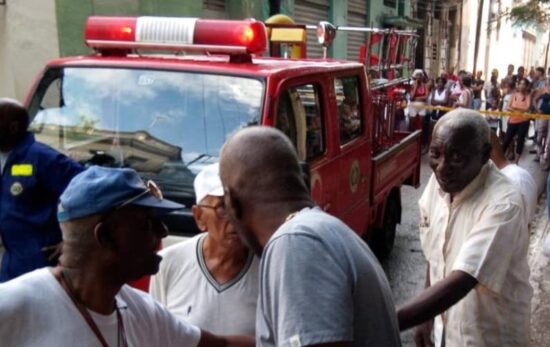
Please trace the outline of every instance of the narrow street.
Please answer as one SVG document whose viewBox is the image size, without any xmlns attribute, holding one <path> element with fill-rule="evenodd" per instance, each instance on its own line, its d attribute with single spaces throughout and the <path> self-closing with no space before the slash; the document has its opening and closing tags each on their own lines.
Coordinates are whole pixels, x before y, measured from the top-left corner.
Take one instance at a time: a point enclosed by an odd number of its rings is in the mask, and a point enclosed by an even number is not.
<svg viewBox="0 0 550 347">
<path fill-rule="evenodd" d="M 388 258 L 382 261 L 383 267 L 387 275 L 394 294 L 394 298 L 397 306 L 398 306 L 421 291 L 424 286 L 426 263 L 420 244 L 417 225 L 419 218 L 419 211 L 417 203 L 431 174 L 426 154 L 422 157 L 421 178 L 421 186 L 416 189 L 409 186 L 404 186 L 401 191 L 402 205 L 402 220 L 398 228 L 394 248 L 392 252 Z M 413 329 L 402 333 L 402 338 L 403 346 L 414 346 L 413 333 Z"/>
</svg>

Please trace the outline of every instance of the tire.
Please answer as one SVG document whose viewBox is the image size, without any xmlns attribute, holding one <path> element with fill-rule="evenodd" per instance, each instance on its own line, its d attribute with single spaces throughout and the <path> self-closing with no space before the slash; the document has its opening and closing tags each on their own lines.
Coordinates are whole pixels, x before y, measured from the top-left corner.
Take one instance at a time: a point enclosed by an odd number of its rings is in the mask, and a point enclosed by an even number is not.
<svg viewBox="0 0 550 347">
<path fill-rule="evenodd" d="M 383 224 L 381 228 L 372 228 L 371 247 L 376 256 L 380 259 L 386 258 L 391 252 L 395 243 L 396 229 L 400 219 L 399 215 L 400 211 L 399 200 L 395 195 L 390 195 L 385 207 Z"/>
</svg>

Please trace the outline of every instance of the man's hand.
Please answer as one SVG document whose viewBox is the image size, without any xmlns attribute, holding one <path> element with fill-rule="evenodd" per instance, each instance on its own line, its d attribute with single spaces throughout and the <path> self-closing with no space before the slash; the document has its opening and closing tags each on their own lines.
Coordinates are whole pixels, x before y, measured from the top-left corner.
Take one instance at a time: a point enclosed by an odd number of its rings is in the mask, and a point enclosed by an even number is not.
<svg viewBox="0 0 550 347">
<path fill-rule="evenodd" d="M 57 265 L 58 260 L 62 250 L 62 242 L 58 242 L 60 243 L 51 246 L 47 246 L 42 248 L 41 251 L 46 254 L 45 255 L 50 263 L 53 265 Z"/>
<path fill-rule="evenodd" d="M 418 326 L 415 330 L 414 337 L 415 343 L 417 347 L 435 347 L 431 337 L 433 328 L 433 320 L 430 320 Z"/>
<path fill-rule="evenodd" d="M 208 332 L 203 330 L 201 333 L 201 338 L 197 347 L 255 347 L 255 338 L 252 336 L 220 336 L 214 335 Z"/>
</svg>

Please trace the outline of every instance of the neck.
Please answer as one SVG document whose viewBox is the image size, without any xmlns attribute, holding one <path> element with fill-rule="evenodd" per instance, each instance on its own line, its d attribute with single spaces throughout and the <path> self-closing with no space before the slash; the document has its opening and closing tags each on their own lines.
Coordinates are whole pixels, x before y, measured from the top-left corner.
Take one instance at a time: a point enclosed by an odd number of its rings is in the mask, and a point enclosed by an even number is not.
<svg viewBox="0 0 550 347">
<path fill-rule="evenodd" d="M 208 270 L 217 282 L 223 284 L 233 279 L 238 275 L 245 265 L 248 258 L 249 251 L 244 246 L 238 247 L 233 242 L 229 242 L 226 244 L 222 242 L 216 242 L 208 233 L 202 246 L 202 249 L 205 263 Z"/>
<path fill-rule="evenodd" d="M 75 268 L 59 265 L 53 270 L 57 277 L 62 276 L 67 286 L 67 290 L 71 291 L 70 295 L 79 303 L 91 310 L 101 314 L 111 314 L 115 308 L 115 297 L 124 283 L 114 281 L 103 274 L 110 272 L 89 268 Z"/>
<path fill-rule="evenodd" d="M 503 157 L 496 157 L 496 156 L 493 158 L 491 158 L 496 167 L 500 170 L 510 164 L 511 163 L 502 156 Z"/>
<path fill-rule="evenodd" d="M 309 207 L 313 207 L 314 205 L 312 201 L 307 199 L 286 203 L 275 203 L 271 205 L 267 205 L 261 210 L 257 210 L 256 217 L 252 222 L 251 225 L 253 225 L 252 229 L 257 231 L 256 234 L 261 247 L 263 249 L 269 240 L 281 225 L 285 223 L 288 217 L 293 213 L 298 212 L 304 208 Z"/>
</svg>

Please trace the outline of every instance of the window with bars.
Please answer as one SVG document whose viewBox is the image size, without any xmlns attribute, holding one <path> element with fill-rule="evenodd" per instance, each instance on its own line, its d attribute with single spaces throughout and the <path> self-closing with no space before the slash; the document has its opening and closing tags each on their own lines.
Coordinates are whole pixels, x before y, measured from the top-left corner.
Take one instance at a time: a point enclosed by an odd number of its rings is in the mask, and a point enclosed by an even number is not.
<svg viewBox="0 0 550 347">
<path fill-rule="evenodd" d="M 383 2 L 384 6 L 395 8 L 397 4 L 397 0 L 384 0 Z"/>
</svg>

